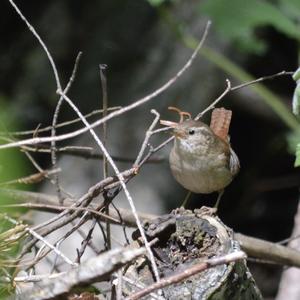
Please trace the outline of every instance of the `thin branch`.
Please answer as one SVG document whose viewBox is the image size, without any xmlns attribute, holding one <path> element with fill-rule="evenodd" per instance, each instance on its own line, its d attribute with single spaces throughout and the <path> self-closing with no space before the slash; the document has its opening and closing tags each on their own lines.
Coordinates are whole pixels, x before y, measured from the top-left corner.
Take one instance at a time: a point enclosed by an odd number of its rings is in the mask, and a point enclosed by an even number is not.
<svg viewBox="0 0 300 300">
<path fill-rule="evenodd" d="M 57 168 L 58 169 L 46 170 L 45 170 L 41 172 L 32 174 L 28 176 L 12 180 L 4 182 L 0 182 L 0 186 L 9 185 L 17 183 L 24 184 L 31 184 L 40 182 L 49 176 L 57 173 L 61 171 L 61 169 Z"/>
<path fill-rule="evenodd" d="M 121 226 L 121 222 L 115 218 L 112 217 L 108 215 L 102 213 L 94 209 L 89 208 L 85 207 L 74 207 L 57 205 L 45 204 L 32 203 L 28 202 L 30 203 L 9 204 L 5 205 L 0 205 L 0 207 L 4 208 L 23 207 L 37 209 L 39 209 L 45 211 L 56 211 L 56 212 L 68 210 L 70 211 L 74 211 L 89 212 L 96 215 L 97 216 L 101 217 L 102 220 L 107 220 L 114 223 L 115 224 L 120 224 Z"/>
<path fill-rule="evenodd" d="M 56 66 L 53 59 L 46 46 L 34 29 L 16 6 L 12 0 L 10 2 L 24 21 L 28 27 L 38 39 L 46 53 L 53 69 L 57 85 L 57 94 L 64 98 L 64 99 L 79 116 L 86 127 L 85 131 L 90 131 L 90 133 L 98 145 L 112 167 L 116 175 L 120 181 L 120 184 L 125 193 L 127 199 L 129 203 L 137 224 L 139 230 L 149 256 L 152 267 L 156 280 L 159 281 L 159 275 L 156 263 L 152 252 L 136 210 L 133 200 L 128 190 L 123 177 L 119 170 L 106 149 L 106 148 L 98 137 L 93 129 L 86 119 L 78 109 L 73 102 L 62 90 Z M 126 107 L 103 118 L 94 124 L 98 123 L 98 125 L 102 124 L 113 117 L 121 114 L 143 104 L 152 99 L 161 93 L 174 83 L 189 67 L 192 63 L 205 40 L 211 22 L 208 22 L 201 41 L 194 52 L 191 57 L 181 70 L 170 80 L 163 86 L 148 96 L 137 101 Z M 60 140 L 61 136 L 51 137 L 51 143 Z M 75 132 L 72 132 L 73 137 Z"/>
<path fill-rule="evenodd" d="M 84 285 L 98 281 L 106 280 L 109 276 L 122 267 L 122 266 L 132 262 L 145 253 L 144 247 L 139 249 L 121 248 L 119 249 L 114 249 L 106 252 L 98 256 L 89 259 L 77 267 L 73 268 L 68 273 L 68 277 L 64 272 L 56 275 L 52 275 L 51 278 L 39 277 L 30 277 L 27 279 L 40 279 L 39 284 L 34 285 L 34 288 L 27 290 L 22 293 L 22 299 L 33 300 L 39 300 L 44 299 L 57 298 L 61 295 L 63 295 L 70 291 L 73 287 L 77 286 Z"/>
<path fill-rule="evenodd" d="M 154 256 L 152 252 L 148 242 L 142 225 L 139 219 L 133 200 L 128 190 L 123 176 L 114 162 L 107 150 L 104 146 L 102 142 L 91 127 L 87 120 L 86 120 L 82 114 L 71 100 L 66 95 L 61 92 L 57 92 L 62 95 L 66 101 L 82 120 L 86 127 L 89 128 L 90 133 L 100 148 L 103 153 L 107 158 L 107 160 L 111 166 L 119 180 L 122 188 L 128 201 L 132 211 L 136 219 L 137 226 L 140 232 L 149 256 L 154 273 L 157 281 L 159 280 L 159 275 Z"/>
<path fill-rule="evenodd" d="M 35 132 L 37 135 L 44 132 L 51 131 L 53 127 L 51 126 L 47 126 L 47 127 L 35 129 L 36 130 L 16 131 L 10 132 L 6 132 L 0 131 L 0 137 L 1 135 L 5 135 L 8 133 L 12 136 L 32 135 L 34 135 Z M 55 126 L 56 130 L 58 128 L 62 128 L 69 125 L 75 124 L 82 121 L 81 120 L 80 118 L 76 118 L 69 121 L 61 122 L 63 123 L 59 123 Z M 89 118 L 93 116 L 102 114 L 104 110 L 100 109 L 99 110 L 95 110 L 85 115 L 83 115 L 87 118 Z M 107 108 L 107 111 L 111 111 L 118 110 L 122 107 L 120 106 L 114 106 L 116 107 L 111 107 Z"/>
<path fill-rule="evenodd" d="M 37 38 L 40 43 L 44 49 L 47 55 L 52 66 L 56 81 L 57 85 L 57 94 L 61 96 L 67 102 L 80 118 L 100 148 L 106 157 L 108 161 L 112 167 L 117 176 L 124 191 L 133 213 L 136 219 L 137 224 L 149 256 L 155 277 L 158 282 L 159 276 L 158 271 L 154 257 L 148 242 L 141 223 L 137 214 L 135 206 L 132 198 L 126 186 L 123 175 L 122 175 L 112 159 L 108 152 L 99 138 L 86 119 L 78 109 L 69 97 L 62 91 L 60 82 L 56 66 L 53 59 L 46 46 L 34 29 L 27 20 L 17 7 L 12 0 L 10 2 L 29 28 Z M 194 52 L 191 59 L 185 67 L 179 73 L 173 81 L 175 81 L 188 67 L 198 52 Z M 57 138 L 51 136 L 51 142 L 56 142 Z M 139 105 L 147 101 L 145 100 L 141 101 Z M 101 123 L 106 121 L 104 116 Z M 135 107 L 139 104 L 136 102 Z M 127 106 L 127 109 L 131 106 Z M 109 116 L 105 117 L 108 118 Z M 157 96 L 157 90 L 156 93 Z"/>
<path fill-rule="evenodd" d="M 72 262 L 68 257 L 67 257 L 59 250 L 51 244 L 40 235 L 37 233 L 32 229 L 28 227 L 27 227 L 23 229 L 26 231 L 46 245 L 46 246 L 52 250 L 58 255 L 67 263 L 73 266 L 76 266 L 77 264 Z M 5 218 L 15 225 L 17 225 L 20 223 L 15 220 L 9 217 L 5 216 Z"/>
<path fill-rule="evenodd" d="M 68 139 L 73 138 L 86 132 L 98 126 L 111 119 L 121 115 L 142 105 L 148 102 L 156 97 L 162 93 L 175 83 L 185 72 L 190 67 L 197 55 L 203 44 L 206 39 L 211 22 L 207 22 L 204 33 L 201 40 L 189 59 L 186 63 L 177 73 L 177 74 L 156 90 L 148 95 L 142 98 L 135 101 L 131 104 L 111 113 L 105 117 L 95 122 L 90 125 L 75 131 L 66 134 L 58 135 L 55 137 L 53 137 L 33 138 L 11 143 L 8 144 L 0 145 L 0 149 L 10 148 L 15 147 L 19 147 L 23 145 L 32 145 L 41 143 L 45 143 L 53 141 L 59 141 Z M 62 93 L 61 90 L 58 90 L 59 93 Z"/>
<path fill-rule="evenodd" d="M 148 145 L 150 139 L 153 134 L 153 130 L 156 126 L 159 121 L 160 115 L 156 110 L 152 109 L 151 112 L 151 113 L 155 115 L 155 117 L 153 121 L 149 127 L 146 133 L 145 138 L 142 144 L 141 148 L 133 165 L 135 166 L 139 166 L 145 151 Z"/>
<path fill-rule="evenodd" d="M 108 102 L 107 85 L 107 80 L 105 75 L 104 72 L 107 66 L 103 64 L 100 64 L 99 67 L 100 79 L 102 91 L 102 106 L 103 112 L 102 116 L 105 118 L 107 115 Z M 107 246 L 107 247 L 110 251 L 111 248 L 111 230 L 109 221 L 107 221 L 106 224 Z M 103 178 L 105 179 L 108 175 L 108 162 L 106 156 L 103 156 L 102 166 L 103 170 Z M 106 147 L 107 143 L 107 122 L 103 122 L 103 146 Z M 111 201 L 106 201 L 105 193 L 104 195 L 103 193 L 105 204 L 105 212 L 108 216 L 109 214 L 109 202 Z"/>
<path fill-rule="evenodd" d="M 144 287 L 146 286 L 137 281 L 125 276 L 123 276 L 123 280 L 127 282 L 129 284 L 142 290 L 142 289 L 146 288 Z M 165 298 L 159 295 L 154 293 L 150 293 L 151 299 L 152 300 L 152 299 L 157 300 L 166 300 Z"/>
<path fill-rule="evenodd" d="M 86 159 L 103 159 L 103 154 L 95 151 L 92 147 L 78 146 L 66 146 L 64 147 L 56 148 L 56 152 L 59 153 L 80 157 Z M 40 145 L 37 147 L 23 146 L 22 149 L 26 149 L 28 151 L 32 152 L 48 154 L 52 152 L 51 151 L 50 148 L 44 145 Z M 125 157 L 116 156 L 112 155 L 113 160 L 115 161 L 134 164 L 135 158 Z M 165 160 L 164 158 L 160 157 L 156 157 L 147 160 L 147 163 L 160 163 Z M 158 130 L 154 130 L 152 134 L 159 132 Z M 165 129 L 160 131 L 164 131 L 167 129 L 163 128 L 160 128 Z"/>
<path fill-rule="evenodd" d="M 56 127 L 59 113 L 64 100 L 64 99 L 61 95 L 57 103 L 53 117 L 52 123 L 51 136 L 55 138 L 56 132 Z M 75 78 L 77 69 L 82 53 L 80 51 L 76 58 L 73 70 L 71 76 L 67 85 L 64 91 L 65 95 L 68 92 Z M 55 168 L 57 164 L 56 149 L 56 143 L 55 141 L 51 141 L 51 157 L 52 167 Z M 59 176 L 57 173 L 54 177 L 54 180 L 59 201 L 60 204 L 63 204 L 63 197 L 61 191 L 59 180 Z"/>
<path fill-rule="evenodd" d="M 245 87 L 251 85 L 268 80 L 270 80 L 279 77 L 289 75 L 293 75 L 294 73 L 295 72 L 286 71 L 282 71 L 271 75 L 263 76 L 259 78 L 253 80 L 236 86 L 232 88 L 231 87 L 231 91 L 234 91 Z"/>
<path fill-rule="evenodd" d="M 223 93 L 215 100 L 205 109 L 194 118 L 195 120 L 199 120 L 204 114 L 210 110 L 214 109 L 216 104 L 220 102 L 231 90 L 231 84 L 229 80 L 227 79 L 226 78 L 227 87 Z"/>
<path fill-rule="evenodd" d="M 16 5 L 13 0 L 9 0 L 9 1 L 17 13 L 20 17 L 26 24 L 28 28 L 33 34 L 37 39 L 40 44 L 43 48 L 47 56 L 52 68 L 58 90 L 61 90 L 61 86 L 59 76 L 54 61 L 45 44 L 39 35 L 25 17 Z"/>
</svg>

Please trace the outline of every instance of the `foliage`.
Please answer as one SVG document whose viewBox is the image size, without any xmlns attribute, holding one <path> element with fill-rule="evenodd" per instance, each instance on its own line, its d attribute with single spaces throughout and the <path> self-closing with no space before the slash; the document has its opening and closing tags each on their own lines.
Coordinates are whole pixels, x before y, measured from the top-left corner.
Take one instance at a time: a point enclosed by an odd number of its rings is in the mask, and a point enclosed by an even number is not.
<svg viewBox="0 0 300 300">
<path fill-rule="evenodd" d="M 299 143 L 296 148 L 296 154 L 295 167 L 299 167 L 300 165 L 300 143 Z"/>
<path fill-rule="evenodd" d="M 299 116 L 300 114 L 300 69 L 299 67 L 295 73 L 294 72 L 293 79 L 296 81 L 297 85 L 294 92 L 293 99 L 293 113 L 297 116 Z M 294 141 L 295 156 L 296 155 L 295 163 L 295 167 L 299 167 L 300 165 L 300 134 L 297 134 L 295 140 L 296 140 L 296 144 Z"/>
<path fill-rule="evenodd" d="M 19 248 L 19 239 L 25 231 L 22 230 L 26 227 L 20 224 L 12 225 L 4 214 L 0 214 L 0 277 L 8 281 L 0 281 L 0 299 L 2 299 L 8 294 L 12 287 L 9 281 L 9 278 L 14 271 L 13 260 Z M 0 183 L 24 176 L 24 170 L 26 166 L 24 162 L 24 158 L 20 151 L 8 149 L 0 151 Z M 6 104 L 7 101 L 0 97 L 0 128 L 1 132 L 6 132 L 12 130 L 15 125 L 15 119 L 12 112 Z M 0 190 L 0 205 L 9 201 L 5 196 L 1 194 L 1 188 Z M 1 134 L 0 139 L 0 143 L 5 142 L 7 138 L 12 138 L 5 134 Z M 10 213 L 17 213 L 21 211 L 16 209 L 9 209 Z M 1 212 L 5 211 L 2 207 Z"/>
<path fill-rule="evenodd" d="M 299 67 L 295 73 L 294 72 L 293 79 L 296 81 L 297 85 L 294 92 L 293 99 L 293 113 L 297 116 L 299 116 L 300 114 L 300 69 Z"/>
<path fill-rule="evenodd" d="M 20 177 L 24 175 L 24 171 L 25 167 L 23 154 L 21 154 L 19 150 L 14 150 L 8 149 L 10 150 L 4 150 L 0 151 L 0 182 L 6 181 Z M 0 131 L 5 133 L 6 132 L 13 131 L 13 129 L 16 125 L 12 110 L 4 103 L 7 103 L 4 98 L 0 96 Z M 10 137 L 6 134 L 0 134 L 0 144 L 7 141 Z M 0 204 L 3 202 L 0 200 Z"/>
<path fill-rule="evenodd" d="M 296 23 L 291 20 L 289 15 L 297 9 L 300 14 L 300 9 L 299 4 L 293 3 L 287 5 L 286 1 L 281 1 L 280 6 L 285 8 L 285 10 L 281 9 L 273 4 L 272 3 L 260 0 L 245 1 L 235 0 L 228 1 L 222 0 L 210 0 L 208 1 L 201 1 L 200 8 L 201 12 L 208 15 L 213 21 L 215 29 L 225 38 L 230 41 L 237 44 L 241 50 L 258 54 L 263 52 L 266 49 L 267 45 L 265 41 L 259 39 L 255 34 L 255 30 L 262 26 L 270 26 L 289 37 L 300 41 L 300 33 L 296 24 Z"/>
<path fill-rule="evenodd" d="M 18 251 L 20 243 L 20 239 L 24 236 L 25 232 L 26 225 L 13 223 L 13 226 L 9 218 L 4 214 L 0 214 L 0 272 L 1 276 L 0 287 L 0 299 L 2 299 L 10 293 L 13 289 L 11 282 L 11 276 L 15 270 L 15 255 Z"/>
</svg>

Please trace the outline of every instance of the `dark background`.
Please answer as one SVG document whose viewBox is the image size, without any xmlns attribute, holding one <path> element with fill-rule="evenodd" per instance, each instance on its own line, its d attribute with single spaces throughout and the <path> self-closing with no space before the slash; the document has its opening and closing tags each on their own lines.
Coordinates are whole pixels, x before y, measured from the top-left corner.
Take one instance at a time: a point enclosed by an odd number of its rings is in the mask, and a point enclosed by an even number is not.
<svg viewBox="0 0 300 300">
<path fill-rule="evenodd" d="M 126 105 L 139 97 L 149 93 L 173 76 L 186 60 L 191 52 L 174 31 L 174 26 L 184 24 L 183 36 L 191 34 L 197 38 L 201 36 L 205 22 L 209 17 L 209 13 L 201 10 L 201 4 L 206 1 L 166 2 L 161 6 L 153 7 L 146 1 L 137 0 L 91 1 L 21 1 L 17 3 L 44 40 L 55 60 L 63 83 L 67 84 L 78 50 L 83 52 L 75 82 L 69 94 L 84 114 L 102 106 L 98 64 L 103 63 L 108 65 L 107 75 L 110 105 Z M 287 136 L 294 133 L 250 87 L 228 95 L 221 104 L 233 110 L 231 133 L 232 144 L 241 161 L 241 173 L 227 189 L 222 199 L 219 213 L 224 223 L 239 232 L 277 242 L 290 236 L 299 195 L 300 169 L 293 168 L 294 155 L 288 152 Z M 57 100 L 55 81 L 48 61 L 40 46 L 7 1 L 1 1 L 0 8 L 2 15 L 0 22 L 1 43 L 0 48 L 0 104 L 9 120 L 5 127 L 22 130 L 35 128 L 40 122 L 43 126 L 50 125 Z M 210 14 L 213 25 L 209 34 L 207 45 L 241 67 L 245 71 L 257 78 L 284 70 L 293 71 L 297 69 L 298 40 L 279 30 L 272 24 L 253 25 L 251 32 L 254 37 L 265 45 L 263 50 L 254 49 L 246 44 L 242 45 L 240 40 L 222 34 L 214 24 L 214 14 Z M 242 78 L 224 72 L 211 61 L 200 55 L 195 64 L 179 82 L 153 104 L 165 118 L 174 118 L 173 114 L 167 112 L 168 105 L 176 105 L 184 110 L 198 112 L 221 93 L 225 85 L 225 78 L 230 78 L 233 84 L 240 83 Z M 141 143 L 144 132 L 150 121 L 149 106 L 145 106 L 125 116 L 122 125 L 112 125 L 110 136 L 116 153 L 121 146 L 124 155 L 134 158 L 136 147 L 127 147 L 128 141 L 118 140 L 118 135 L 128 135 L 128 139 L 134 138 Z M 252 263 L 251 266 L 259 286 L 266 297 L 275 296 L 282 267 Z M 289 109 L 295 85 L 291 77 L 285 76 L 264 83 L 270 90 L 277 94 Z M 165 211 L 176 208 L 184 197 L 185 191 L 172 180 L 164 188 L 162 195 Z M 194 208 L 203 204 L 211 205 L 217 195 L 193 195 L 189 207 Z M 75 116 L 65 104 L 59 118 L 62 122 Z M 49 156 L 37 155 L 37 159 L 43 167 L 51 166 Z M 21 172 L 28 175 L 32 170 L 28 162 Z M 173 16 L 174 25 L 167 21 L 166 14 Z M 281 6 L 274 1 L 274 6 L 281 12 Z M 157 168 L 168 169 L 167 162 Z M 1 180 L 7 179 L 1 172 Z M 131 120 L 137 120 L 138 125 Z"/>
</svg>

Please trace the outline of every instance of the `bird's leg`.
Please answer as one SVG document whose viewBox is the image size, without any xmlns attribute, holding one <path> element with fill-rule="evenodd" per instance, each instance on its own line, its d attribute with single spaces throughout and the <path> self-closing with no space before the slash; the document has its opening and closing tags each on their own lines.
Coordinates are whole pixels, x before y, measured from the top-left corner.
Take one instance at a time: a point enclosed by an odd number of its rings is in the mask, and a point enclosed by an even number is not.
<svg viewBox="0 0 300 300">
<path fill-rule="evenodd" d="M 214 207 L 217 211 L 222 195 L 224 194 L 224 189 L 219 191 L 218 192 L 218 197 L 216 202 L 214 206 Z"/>
<path fill-rule="evenodd" d="M 188 191 L 185 197 L 183 202 L 182 203 L 180 207 L 186 208 L 187 205 L 189 201 L 190 197 L 192 193 L 191 191 Z"/>
</svg>

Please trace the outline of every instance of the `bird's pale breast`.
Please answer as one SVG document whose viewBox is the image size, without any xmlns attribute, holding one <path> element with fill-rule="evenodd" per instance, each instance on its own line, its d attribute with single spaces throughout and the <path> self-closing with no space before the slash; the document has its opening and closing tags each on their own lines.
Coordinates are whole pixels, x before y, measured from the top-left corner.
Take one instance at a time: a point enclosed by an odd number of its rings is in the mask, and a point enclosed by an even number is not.
<svg viewBox="0 0 300 300">
<path fill-rule="evenodd" d="M 181 155 L 173 148 L 169 156 L 171 170 L 176 180 L 187 189 L 195 193 L 202 193 L 206 194 L 222 190 L 232 181 L 232 175 L 229 168 L 228 158 L 224 153 L 216 154 L 217 153 L 211 154 L 206 153 L 205 155 L 196 157 L 192 155 Z"/>
</svg>

